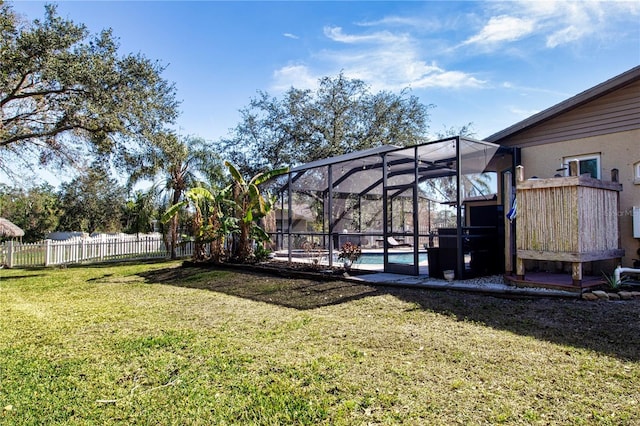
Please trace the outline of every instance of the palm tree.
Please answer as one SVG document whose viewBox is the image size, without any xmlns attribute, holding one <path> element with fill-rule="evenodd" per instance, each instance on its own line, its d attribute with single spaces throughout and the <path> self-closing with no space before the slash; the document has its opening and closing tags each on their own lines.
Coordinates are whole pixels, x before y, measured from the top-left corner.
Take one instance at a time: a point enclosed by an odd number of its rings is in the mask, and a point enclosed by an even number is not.
<svg viewBox="0 0 640 426">
<path fill-rule="evenodd" d="M 137 169 L 133 171 L 129 179 L 129 187 L 142 180 L 154 180 L 160 177 L 164 182 L 165 190 L 170 193 L 170 205 L 174 206 L 182 201 L 184 193 L 196 184 L 198 177 L 203 176 L 207 179 L 222 181 L 222 170 L 219 159 L 212 149 L 210 149 L 202 139 L 191 137 L 181 139 L 172 132 L 161 132 L 151 138 L 152 143 L 136 157 Z M 179 215 L 172 215 L 169 230 L 169 242 L 172 260 L 178 256 L 176 251 L 178 236 Z"/>
<path fill-rule="evenodd" d="M 156 203 L 157 193 L 156 188 L 153 187 L 146 191 L 137 190 L 129 201 L 127 201 L 124 208 L 126 220 L 126 228 L 127 232 L 134 232 L 137 234 L 149 232 L 152 228 L 151 224 L 154 217 L 157 213 L 157 207 Z"/>
<path fill-rule="evenodd" d="M 195 245 L 193 259 L 197 261 L 206 260 L 207 256 L 205 246 L 209 244 L 210 259 L 215 263 L 220 263 L 224 254 L 224 238 L 233 231 L 233 223 L 228 216 L 224 214 L 224 207 L 227 202 L 229 187 L 219 191 L 212 191 L 203 187 L 196 187 L 188 190 L 185 194 L 185 199 L 169 208 L 162 216 L 163 222 L 171 221 L 183 209 L 190 206 L 194 211 L 192 222 L 192 232 L 195 239 Z"/>
</svg>

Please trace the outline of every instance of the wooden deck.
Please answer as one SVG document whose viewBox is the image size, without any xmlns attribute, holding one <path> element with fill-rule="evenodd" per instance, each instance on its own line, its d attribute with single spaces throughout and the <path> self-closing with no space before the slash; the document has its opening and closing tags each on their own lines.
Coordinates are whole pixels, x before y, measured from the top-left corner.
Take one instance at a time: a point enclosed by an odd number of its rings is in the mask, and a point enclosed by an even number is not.
<svg viewBox="0 0 640 426">
<path fill-rule="evenodd" d="M 511 284 L 520 287 L 540 287 L 561 290 L 578 292 L 580 293 L 586 290 L 605 285 L 605 282 L 602 277 L 592 276 L 583 276 L 581 285 L 578 286 L 573 284 L 572 275 L 567 273 L 527 272 L 524 279 L 520 279 L 515 275 L 504 275 L 505 280 Z"/>
</svg>

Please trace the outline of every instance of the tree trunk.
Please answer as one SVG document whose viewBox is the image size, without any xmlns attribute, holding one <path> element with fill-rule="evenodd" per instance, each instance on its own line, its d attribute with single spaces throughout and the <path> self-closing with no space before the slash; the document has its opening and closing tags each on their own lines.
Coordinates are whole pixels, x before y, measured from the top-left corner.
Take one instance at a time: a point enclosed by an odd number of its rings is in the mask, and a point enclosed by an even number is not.
<svg viewBox="0 0 640 426">
<path fill-rule="evenodd" d="M 171 227 L 170 231 L 171 237 L 170 245 L 171 255 L 171 259 L 177 259 L 177 249 L 176 251 L 177 243 L 177 237 L 178 219 L 178 215 L 176 214 L 171 220 Z"/>
<path fill-rule="evenodd" d="M 223 253 L 223 247 L 224 237 L 221 231 L 220 232 L 221 225 L 217 217 L 215 208 L 213 213 L 209 219 L 209 224 L 215 234 L 215 238 L 210 244 L 210 252 L 213 263 L 220 264 Z"/>
<path fill-rule="evenodd" d="M 251 253 L 251 247 L 249 237 L 251 224 L 242 222 L 240 226 L 240 234 L 239 238 L 237 251 L 238 257 L 242 262 L 246 261 L 250 257 Z"/>
<path fill-rule="evenodd" d="M 176 250 L 177 244 L 178 234 L 179 214 L 176 214 L 171 221 L 171 227 L 170 231 L 171 235 L 171 259 L 177 259 L 177 248 Z M 174 205 L 180 202 L 182 191 L 174 188 L 173 198 L 172 205 Z"/>
</svg>

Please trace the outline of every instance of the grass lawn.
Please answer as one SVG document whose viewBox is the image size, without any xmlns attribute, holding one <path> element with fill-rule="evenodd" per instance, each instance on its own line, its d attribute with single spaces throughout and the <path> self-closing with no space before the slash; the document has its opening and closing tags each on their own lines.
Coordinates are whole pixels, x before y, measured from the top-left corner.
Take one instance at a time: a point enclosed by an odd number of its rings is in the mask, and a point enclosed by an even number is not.
<svg viewBox="0 0 640 426">
<path fill-rule="evenodd" d="M 387 424 L 464 425 L 505 424 L 640 425 L 640 300 L 621 302 L 586 302 L 575 300 L 511 300 L 479 295 L 287 279 L 249 273 L 178 267 L 180 263 L 165 262 L 56 269 L 0 270 L 0 424 L 200 424 Z"/>
</svg>

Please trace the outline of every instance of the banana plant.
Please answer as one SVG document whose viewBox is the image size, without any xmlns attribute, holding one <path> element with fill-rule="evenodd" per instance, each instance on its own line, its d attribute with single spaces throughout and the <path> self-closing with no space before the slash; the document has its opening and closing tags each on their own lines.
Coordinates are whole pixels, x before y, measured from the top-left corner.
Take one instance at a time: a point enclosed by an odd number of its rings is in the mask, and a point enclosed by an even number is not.
<svg viewBox="0 0 640 426">
<path fill-rule="evenodd" d="M 258 186 L 273 178 L 286 173 L 290 170 L 286 167 L 258 173 L 247 181 L 232 163 L 225 160 L 224 164 L 228 169 L 234 182 L 227 188 L 232 196 L 234 208 L 234 217 L 237 222 L 238 232 L 233 234 L 233 249 L 232 258 L 241 262 L 247 261 L 252 256 L 252 240 L 265 241 L 269 240 L 269 236 L 258 224 L 260 219 L 268 214 L 275 203 L 275 198 L 268 193 L 262 194 Z"/>
</svg>

